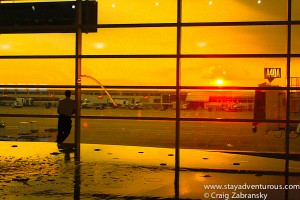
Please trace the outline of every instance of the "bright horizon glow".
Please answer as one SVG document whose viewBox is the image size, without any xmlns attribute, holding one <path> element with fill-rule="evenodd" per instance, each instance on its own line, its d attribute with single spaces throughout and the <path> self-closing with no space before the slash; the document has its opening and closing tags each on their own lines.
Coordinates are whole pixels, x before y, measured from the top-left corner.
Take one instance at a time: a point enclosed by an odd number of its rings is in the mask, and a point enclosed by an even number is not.
<svg viewBox="0 0 300 200">
<path fill-rule="evenodd" d="M 223 80 L 222 79 L 218 79 L 216 82 L 217 85 L 222 85 L 223 84 Z"/>
</svg>

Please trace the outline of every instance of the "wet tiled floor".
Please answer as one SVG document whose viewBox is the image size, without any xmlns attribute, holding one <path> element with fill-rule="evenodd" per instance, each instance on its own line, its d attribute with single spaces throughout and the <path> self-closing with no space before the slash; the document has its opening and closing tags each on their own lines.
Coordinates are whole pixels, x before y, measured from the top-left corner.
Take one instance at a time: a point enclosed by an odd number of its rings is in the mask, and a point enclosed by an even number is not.
<svg viewBox="0 0 300 200">
<path fill-rule="evenodd" d="M 274 190 L 242 189 L 235 191 L 231 189 L 224 189 L 213 190 L 205 189 L 204 185 L 209 184 L 256 185 L 260 184 L 267 185 L 284 185 L 286 178 L 283 173 L 286 160 L 253 156 L 240 155 L 229 153 L 184 149 L 180 151 L 181 171 L 176 173 L 175 166 L 175 149 L 109 145 L 87 144 L 81 144 L 80 162 L 75 161 L 73 153 L 63 153 L 59 152 L 55 143 L 47 142 L 1 142 L 0 171 L 0 199 L 111 199 L 233 199 L 234 192 L 239 192 L 255 194 L 267 194 L 266 199 L 285 199 L 285 190 Z M 289 190 L 288 199 L 297 199 L 300 194 L 300 189 Z M 300 164 L 296 161 L 291 161 L 290 171 L 295 172 L 300 172 Z M 289 179 L 289 184 L 300 184 L 300 177 L 294 173 Z M 258 199 L 265 199 L 261 195 Z"/>
</svg>

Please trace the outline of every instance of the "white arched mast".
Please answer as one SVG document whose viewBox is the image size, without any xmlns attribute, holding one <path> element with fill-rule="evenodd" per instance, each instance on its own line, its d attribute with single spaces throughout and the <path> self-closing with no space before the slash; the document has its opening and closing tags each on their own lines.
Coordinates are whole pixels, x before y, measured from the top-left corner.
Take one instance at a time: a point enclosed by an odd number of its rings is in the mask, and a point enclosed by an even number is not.
<svg viewBox="0 0 300 200">
<path fill-rule="evenodd" d="M 115 103 L 115 102 L 111 96 L 101 83 L 96 79 L 88 75 L 81 75 L 80 78 L 85 77 L 83 78 L 88 78 L 96 82 L 96 84 L 97 82 L 99 86 L 103 89 L 110 99 L 115 107 L 119 106 Z"/>
</svg>

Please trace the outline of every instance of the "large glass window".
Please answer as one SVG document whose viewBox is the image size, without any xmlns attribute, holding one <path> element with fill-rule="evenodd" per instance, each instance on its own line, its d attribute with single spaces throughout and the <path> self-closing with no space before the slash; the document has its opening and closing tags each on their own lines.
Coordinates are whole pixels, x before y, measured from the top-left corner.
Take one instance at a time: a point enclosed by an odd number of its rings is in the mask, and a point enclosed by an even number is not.
<svg viewBox="0 0 300 200">
<path fill-rule="evenodd" d="M 74 84 L 75 68 L 75 59 L 51 59 L 47 58 L 43 59 L 36 59 L 0 59 L 1 72 L 3 75 L 0 80 L 0 84 L 7 85 L 16 85 L 16 89 L 20 85 L 65 85 L 69 84 L 70 85 Z"/>
<path fill-rule="evenodd" d="M 99 5 L 98 11 L 99 9 L 98 22 L 100 24 L 124 24 L 147 23 L 172 23 L 176 22 L 176 18 L 177 2 L 174 0 L 155 1 L 151 0 L 140 1 L 138 0 L 129 0 L 125 1 L 119 0 L 113 1 L 107 0 L 99 2 L 98 7 Z"/>
<path fill-rule="evenodd" d="M 37 34 L 1 34 L 0 41 L 0 55 L 73 55 L 75 51 L 75 34 L 57 33 L 45 34 L 41 34 L 35 33 Z M 42 38 L 48 38 L 46 39 L 40 39 Z"/>
<path fill-rule="evenodd" d="M 107 54 L 111 55 L 118 54 L 174 54 L 176 51 L 176 28 L 114 28 L 112 29 L 98 29 L 98 33 L 91 33 L 83 35 L 83 54 L 94 55 L 103 55 Z"/>
<path fill-rule="evenodd" d="M 81 101 L 82 99 L 81 108 L 81 114 L 85 116 L 103 116 L 126 117 L 131 117 L 138 118 L 151 117 L 172 118 L 176 117 L 174 105 L 176 101 L 175 96 L 175 90 L 163 90 L 151 89 L 140 91 L 142 90 L 110 89 L 106 89 L 102 86 L 97 89 L 91 90 L 82 90 Z M 115 106 L 119 107 L 116 109 L 109 109 Z"/>
<path fill-rule="evenodd" d="M 182 85 L 187 86 L 252 86 L 256 87 L 260 84 L 265 82 L 268 84 L 280 86 L 286 86 L 286 58 L 183 58 L 182 61 Z M 271 84 L 264 76 L 264 68 L 281 68 L 281 78 L 277 78 L 271 81 Z"/>
<path fill-rule="evenodd" d="M 158 121 L 137 120 L 139 121 L 131 120 L 102 120 L 82 119 L 82 131 L 83 129 L 82 141 L 83 143 L 98 144 L 107 144 L 116 145 L 135 146 L 158 147 L 169 148 L 173 148 L 175 144 L 174 129 L 174 122 L 162 120 Z"/>
<path fill-rule="evenodd" d="M 291 87 L 300 87 L 300 77 L 299 79 L 300 70 L 299 65 L 300 67 L 300 59 L 298 58 L 292 58 L 291 61 L 291 68 L 290 72 L 291 76 Z M 298 90 L 295 92 L 299 92 L 299 88 Z"/>
<path fill-rule="evenodd" d="M 274 127 L 278 124 L 261 124 L 258 128 L 256 132 L 253 132 L 252 127 L 252 123 L 238 122 L 225 123 L 223 122 L 182 122 L 181 127 L 181 142 L 182 148 L 193 149 L 220 150 L 218 151 L 237 151 L 241 152 L 245 151 L 260 152 L 280 152 L 285 151 L 283 147 L 285 139 L 283 133 L 279 131 L 277 132 L 269 130 L 268 131 L 268 127 Z M 283 161 L 281 170 L 285 169 L 284 168 Z M 264 145 L 267 143 L 272 143 L 272 145 Z"/>
<path fill-rule="evenodd" d="M 292 37 L 291 35 L 292 39 L 292 53 L 298 53 L 299 55 L 300 49 L 300 42 L 299 37 L 300 31 L 300 27 L 299 25 L 296 25 L 292 26 Z"/>
<path fill-rule="evenodd" d="M 0 140 L 33 141 L 55 142 L 57 131 L 57 106 L 66 89 L 72 90 L 72 98 L 81 101 L 77 104 L 78 114 L 73 117 L 72 131 L 66 142 L 76 143 L 79 135 L 81 144 L 87 144 L 97 148 L 102 144 L 104 150 L 91 153 L 83 149 L 81 157 L 92 162 L 97 158 L 94 154 L 101 153 L 106 158 L 116 153 L 111 159 L 120 160 L 126 164 L 122 168 L 143 165 L 155 161 L 156 165 L 167 166 L 170 171 L 168 179 L 175 188 L 175 196 L 192 199 L 203 197 L 202 183 L 225 184 L 224 180 L 231 180 L 233 184 L 241 183 L 240 174 L 247 178 L 247 184 L 279 184 L 298 183 L 299 168 L 300 114 L 300 84 L 299 1 L 275 0 L 232 0 L 220 1 L 188 0 L 181 1 L 171 0 L 158 1 L 146 0 L 106 0 L 98 2 L 98 13 L 97 32 L 81 33 L 80 26 L 74 26 L 78 33 L 32 33 L 12 34 L 0 33 Z M 286 190 L 268 191 L 270 198 L 284 198 Z M 145 179 L 152 177 L 158 178 L 163 170 L 159 168 L 158 173 L 149 170 Z M 86 188 L 82 191 L 103 192 L 101 188 Z M 157 184 L 147 184 L 149 191 L 157 191 Z M 156 162 L 159 155 L 165 156 L 163 161 Z M 151 150 L 150 157 L 141 157 Z M 189 180 L 198 183 L 191 186 Z M 169 192 L 167 198 L 173 196 L 173 192 Z M 131 182 L 130 188 L 138 184 Z M 207 180 L 211 175 L 217 178 Z M 288 12 L 290 5 L 292 14 Z M 293 17 L 289 22 L 289 14 Z M 100 175 L 93 171 L 94 176 Z M 0 27 L 1 32 L 6 27 Z M 112 191 L 118 193 L 116 188 Z"/>
<path fill-rule="evenodd" d="M 234 26 L 222 27 L 216 26 L 208 27 L 184 27 L 182 30 L 182 53 L 187 54 L 265 54 L 286 53 L 286 40 L 287 42 L 286 33 L 287 31 L 286 26 Z"/>
<path fill-rule="evenodd" d="M 296 0 L 292 0 L 292 20 L 299 20 L 300 18 L 300 8 L 299 10 L 300 6 L 300 2 Z"/>
<path fill-rule="evenodd" d="M 176 74 L 175 76 L 176 60 L 174 59 L 161 59 L 153 58 L 149 59 L 141 58 L 106 58 L 102 59 L 83 59 L 82 74 L 91 76 L 97 80 L 104 85 L 123 85 L 131 86 L 129 85 L 152 86 L 156 86 L 161 85 L 168 86 L 175 85 Z M 82 84 L 87 85 L 96 84 L 91 80 L 82 78 Z"/>
<path fill-rule="evenodd" d="M 47 142 L 53 142 L 56 140 L 57 128 L 57 119 L 55 118 L 42 118 L 38 116 L 36 117 L 1 117 L 0 120 L 5 126 L 0 128 L 0 141 L 14 141 Z M 33 112 L 37 110 L 37 108 L 24 108 L 22 114 L 27 114 Z M 74 126 L 71 132 L 71 136 L 67 141 L 72 143 L 72 138 L 74 141 Z M 12 112 L 7 112 L 4 114 L 15 114 Z M 0 107 L 3 108 L 3 106 Z M 41 110 L 41 108 L 38 109 Z M 17 113 L 20 114 L 22 113 Z M 39 114 L 41 113 L 36 113 Z"/>
<path fill-rule="evenodd" d="M 197 1 L 191 0 L 184 0 L 183 3 L 182 10 L 183 14 L 182 18 L 184 22 L 225 22 L 248 21 L 272 21 L 287 20 L 287 4 L 286 0 L 280 0 L 276 1 L 266 0 L 257 1 L 247 0 L 239 0 L 217 1 L 210 0 L 212 1 L 201 0 Z"/>
</svg>

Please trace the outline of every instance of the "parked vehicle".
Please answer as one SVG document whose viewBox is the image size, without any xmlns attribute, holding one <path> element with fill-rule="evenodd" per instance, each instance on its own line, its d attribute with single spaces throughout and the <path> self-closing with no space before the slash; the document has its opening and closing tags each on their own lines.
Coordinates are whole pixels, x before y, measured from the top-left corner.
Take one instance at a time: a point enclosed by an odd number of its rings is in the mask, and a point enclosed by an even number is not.
<svg viewBox="0 0 300 200">
<path fill-rule="evenodd" d="M 22 108 L 24 105 L 24 98 L 16 98 L 16 101 L 11 104 L 11 107 L 14 108 Z"/>
</svg>

